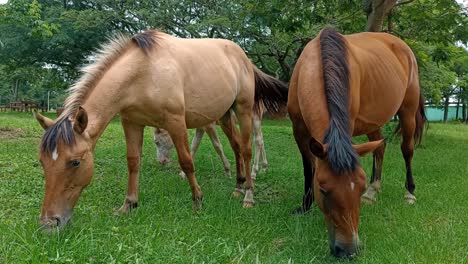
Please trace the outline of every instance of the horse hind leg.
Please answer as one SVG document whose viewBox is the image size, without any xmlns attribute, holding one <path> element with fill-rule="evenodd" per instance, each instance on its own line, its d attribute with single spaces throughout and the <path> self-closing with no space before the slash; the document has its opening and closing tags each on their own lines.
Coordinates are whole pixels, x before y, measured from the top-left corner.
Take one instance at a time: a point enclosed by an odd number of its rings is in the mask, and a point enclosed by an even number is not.
<svg viewBox="0 0 468 264">
<path fill-rule="evenodd" d="M 230 177 L 230 170 L 231 172 L 230 164 L 226 157 L 224 153 L 223 148 L 216 130 L 216 123 L 211 123 L 211 124 L 205 127 L 207 133 L 215 150 L 221 159 L 223 163 L 225 172 L 226 177 Z"/>
<path fill-rule="evenodd" d="M 195 160 L 195 156 L 200 144 L 204 134 L 204 130 L 201 128 L 197 128 L 195 132 L 195 135 L 193 139 L 192 138 L 191 148 L 190 152 L 192 157 L 192 160 Z M 185 180 L 186 176 L 186 175 L 182 169 L 180 173 L 179 172 L 180 177 L 184 178 Z"/>
<path fill-rule="evenodd" d="M 220 119 L 220 124 L 223 131 L 227 137 L 229 141 L 235 155 L 236 167 L 236 186 L 232 194 L 235 198 L 240 197 L 243 192 L 243 185 L 246 179 L 243 173 L 244 169 L 244 163 L 243 159 L 241 155 L 240 144 L 240 136 L 235 126 L 233 117 L 230 110 Z"/>
<path fill-rule="evenodd" d="M 406 191 L 404 197 L 407 203 L 412 204 L 416 203 L 416 198 L 414 194 L 415 186 L 414 179 L 412 173 L 412 160 L 414 149 L 414 135 L 416 127 L 415 112 L 402 112 L 398 114 L 400 118 L 402 135 L 403 138 L 401 146 L 401 150 L 405 161 L 406 169 L 406 178 L 405 185 Z"/>
<path fill-rule="evenodd" d="M 264 148 L 263 137 L 261 129 L 261 121 L 259 117 L 255 114 L 254 113 L 253 120 L 253 136 L 255 148 L 254 161 L 254 163 L 252 167 L 252 179 L 256 179 L 256 175 L 258 174 L 259 170 L 259 166 L 260 158 L 265 159 L 261 161 L 265 163 L 264 165 L 266 169 L 266 159 L 263 156 Z"/>
<path fill-rule="evenodd" d="M 243 207 L 246 208 L 253 207 L 254 203 L 254 184 L 252 178 L 250 165 L 252 156 L 251 134 L 252 130 L 252 105 L 246 104 L 237 104 L 235 108 L 237 117 L 239 122 L 240 132 L 240 140 L 241 138 L 240 150 L 244 164 L 244 168 L 243 172 L 246 178 L 245 185 L 245 196 L 243 202 Z"/>
<path fill-rule="evenodd" d="M 380 147 L 379 147 L 374 151 L 373 156 L 373 166 L 371 179 L 370 184 L 365 193 L 361 197 L 362 202 L 371 204 L 377 201 L 376 197 L 377 193 L 381 192 L 381 181 L 382 169 L 384 154 L 386 145 L 385 143 Z M 383 139 L 383 135 L 380 129 L 374 132 L 367 134 L 369 141 L 374 141 Z"/>
<path fill-rule="evenodd" d="M 194 171 L 194 166 L 192 157 L 189 151 L 188 138 L 186 125 L 183 117 L 179 118 L 174 117 L 172 122 L 168 125 L 167 129 L 173 141 L 176 148 L 179 162 L 182 170 L 187 177 L 192 192 L 193 210 L 199 210 L 202 205 L 203 194 L 199 185 L 196 179 Z"/>
</svg>

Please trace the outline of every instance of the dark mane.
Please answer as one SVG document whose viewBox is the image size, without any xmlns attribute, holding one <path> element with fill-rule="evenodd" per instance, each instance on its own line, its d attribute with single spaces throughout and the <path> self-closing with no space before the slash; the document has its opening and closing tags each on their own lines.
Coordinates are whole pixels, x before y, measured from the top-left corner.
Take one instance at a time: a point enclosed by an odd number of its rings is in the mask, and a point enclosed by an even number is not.
<svg viewBox="0 0 468 264">
<path fill-rule="evenodd" d="M 148 30 L 137 34 L 132 37 L 132 41 L 136 43 L 147 55 L 156 44 L 156 36 L 158 32 L 157 30 Z"/>
<path fill-rule="evenodd" d="M 57 147 L 59 140 L 63 140 L 65 144 L 70 145 L 75 143 L 75 140 L 73 128 L 71 122 L 68 117 L 62 116 L 56 123 L 48 128 L 42 138 L 40 146 L 41 151 L 45 153 L 51 154 Z"/>
<path fill-rule="evenodd" d="M 348 110 L 349 102 L 349 67 L 347 59 L 347 50 L 346 43 L 342 35 L 341 35 L 331 28 L 327 28 L 321 31 L 320 37 L 321 55 L 324 79 L 324 83 L 330 117 L 330 125 L 323 140 L 325 144 L 328 144 L 327 157 L 331 167 L 336 173 L 340 174 L 355 170 L 359 163 L 358 156 L 352 145 L 350 133 L 350 123 Z"/>
</svg>

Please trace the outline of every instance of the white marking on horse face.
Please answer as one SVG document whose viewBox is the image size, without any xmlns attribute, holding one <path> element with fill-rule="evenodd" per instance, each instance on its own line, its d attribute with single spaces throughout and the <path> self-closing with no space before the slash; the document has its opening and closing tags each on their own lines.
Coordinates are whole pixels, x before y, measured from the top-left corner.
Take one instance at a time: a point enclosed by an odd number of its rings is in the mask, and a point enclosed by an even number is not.
<svg viewBox="0 0 468 264">
<path fill-rule="evenodd" d="M 57 147 L 56 147 L 53 152 L 52 154 L 52 158 L 55 162 L 58 158 L 58 156 Z"/>
<path fill-rule="evenodd" d="M 352 182 L 350 184 L 351 190 L 354 190 L 355 184 L 356 183 Z"/>
</svg>

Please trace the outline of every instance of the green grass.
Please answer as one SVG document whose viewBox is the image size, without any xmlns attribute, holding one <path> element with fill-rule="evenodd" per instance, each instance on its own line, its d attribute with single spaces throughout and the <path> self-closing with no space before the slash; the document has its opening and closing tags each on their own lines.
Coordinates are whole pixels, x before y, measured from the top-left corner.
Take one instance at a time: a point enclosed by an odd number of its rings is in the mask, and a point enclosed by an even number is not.
<svg viewBox="0 0 468 264">
<path fill-rule="evenodd" d="M 315 206 L 311 213 L 300 216 L 289 214 L 301 201 L 303 180 L 300 156 L 294 141 L 289 121 L 265 121 L 263 128 L 269 165 L 267 172 L 259 175 L 256 184 L 256 206 L 252 209 L 243 209 L 240 200 L 229 197 L 236 180 L 224 177 L 222 165 L 206 137 L 203 141 L 195 162 L 197 177 L 204 193 L 203 211 L 197 214 L 192 212 L 190 190 L 187 182 L 178 176 L 179 170 L 174 153 L 172 164 L 163 168 L 156 162 L 150 128 L 146 130 L 140 180 L 140 193 L 139 208 L 127 216 L 114 216 L 114 212 L 124 201 L 127 181 L 124 136 L 118 121 L 112 122 L 98 143 L 95 155 L 95 176 L 81 197 L 69 226 L 58 232 L 44 233 L 39 229 L 38 220 L 44 189 L 43 173 L 37 158 L 37 146 L 43 131 L 30 114 L 2 113 L 0 117 L 0 263 L 191 263 L 254 263 L 324 263 L 338 261 L 329 254 L 326 230 L 322 214 Z M 403 200 L 405 171 L 397 136 L 390 139 L 385 158 L 383 176 L 383 192 L 374 206 L 364 205 L 361 211 L 360 236 L 365 246 L 360 256 L 351 261 L 366 263 L 468 263 L 467 247 L 468 243 L 468 126 L 456 124 L 434 124 L 430 126 L 421 146 L 415 152 L 413 167 L 416 184 L 417 203 L 413 206 L 406 205 Z M 232 152 L 223 135 L 224 149 L 234 167 Z M 361 160 L 367 173 L 371 171 L 371 156 Z"/>
</svg>

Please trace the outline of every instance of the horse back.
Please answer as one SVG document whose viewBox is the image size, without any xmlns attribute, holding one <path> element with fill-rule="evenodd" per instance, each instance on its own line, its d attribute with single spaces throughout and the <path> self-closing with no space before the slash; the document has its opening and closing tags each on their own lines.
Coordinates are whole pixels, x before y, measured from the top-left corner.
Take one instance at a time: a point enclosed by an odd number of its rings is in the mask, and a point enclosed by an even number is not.
<svg viewBox="0 0 468 264">
<path fill-rule="evenodd" d="M 151 76 L 152 81 L 147 93 L 142 100 L 157 102 L 156 107 L 166 112 L 185 114 L 186 126 L 190 128 L 203 126 L 221 118 L 239 98 L 245 98 L 253 103 L 254 85 L 253 70 L 252 65 L 241 48 L 231 41 L 218 39 L 182 39 L 163 34 L 158 46 L 150 56 L 152 66 L 148 70 L 148 76 Z M 161 101 L 157 98 L 170 98 Z M 159 126 L 164 128 L 164 123 Z"/>
<path fill-rule="evenodd" d="M 346 36 L 345 37 L 348 47 L 348 59 L 350 67 L 350 114 L 354 133 L 352 134 L 357 135 L 369 133 L 377 129 L 382 126 L 394 116 L 407 98 L 419 98 L 419 91 L 416 59 L 410 48 L 401 40 L 389 34 L 383 33 L 360 33 Z"/>
</svg>

